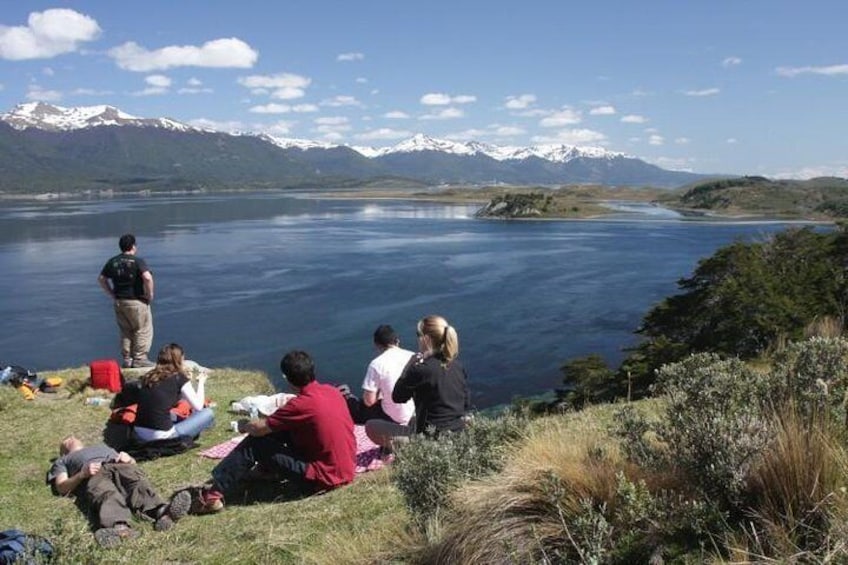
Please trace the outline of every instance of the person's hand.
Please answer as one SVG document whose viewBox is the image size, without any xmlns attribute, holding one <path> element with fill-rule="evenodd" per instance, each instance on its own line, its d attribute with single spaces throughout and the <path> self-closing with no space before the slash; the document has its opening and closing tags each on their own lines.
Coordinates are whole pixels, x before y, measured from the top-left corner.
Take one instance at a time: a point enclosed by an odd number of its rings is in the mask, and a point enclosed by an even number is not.
<svg viewBox="0 0 848 565">
<path fill-rule="evenodd" d="M 209 375 L 207 372 L 203 371 L 204 372 L 200 372 L 197 378 L 199 384 L 205 384 L 206 380 L 207 380 Z"/>
<path fill-rule="evenodd" d="M 87 478 L 94 476 L 100 472 L 102 466 L 100 462 L 92 462 L 83 467 L 84 476 Z"/>
<path fill-rule="evenodd" d="M 120 452 L 116 458 L 115 461 L 119 463 L 126 463 L 131 464 L 135 463 L 134 458 L 125 452 Z"/>
</svg>

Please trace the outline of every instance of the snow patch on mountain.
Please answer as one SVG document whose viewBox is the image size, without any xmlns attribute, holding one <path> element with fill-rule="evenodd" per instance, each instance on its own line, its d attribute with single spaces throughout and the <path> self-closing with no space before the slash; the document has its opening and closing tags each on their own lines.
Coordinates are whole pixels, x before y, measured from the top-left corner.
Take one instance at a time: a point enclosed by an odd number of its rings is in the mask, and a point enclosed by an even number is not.
<svg viewBox="0 0 848 565">
<path fill-rule="evenodd" d="M 33 128 L 51 131 L 65 131 L 102 126 L 122 126 L 129 125 L 141 127 L 154 127 L 177 131 L 200 131 L 195 128 L 168 118 L 158 118 L 152 119 L 135 117 L 111 106 L 103 105 L 68 108 L 40 102 L 32 102 L 18 105 L 9 112 L 0 115 L 0 119 L 14 128 L 21 130 Z"/>
<path fill-rule="evenodd" d="M 267 134 L 261 134 L 257 137 L 284 149 L 289 149 L 293 148 L 305 151 L 311 149 L 331 149 L 339 146 L 336 144 L 331 144 L 323 142 L 291 138 L 286 138 L 278 137 Z"/>
</svg>

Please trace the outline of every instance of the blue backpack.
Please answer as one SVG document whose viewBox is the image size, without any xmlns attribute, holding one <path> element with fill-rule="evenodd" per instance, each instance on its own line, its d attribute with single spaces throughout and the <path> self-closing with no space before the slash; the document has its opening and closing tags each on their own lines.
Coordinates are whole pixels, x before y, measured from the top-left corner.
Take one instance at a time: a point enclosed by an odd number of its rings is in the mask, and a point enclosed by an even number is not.
<svg viewBox="0 0 848 565">
<path fill-rule="evenodd" d="M 0 531 L 0 565 L 9 565 L 22 563 L 27 565 L 48 562 L 53 558 L 54 548 L 48 540 L 42 537 L 28 534 L 16 529 Z"/>
</svg>

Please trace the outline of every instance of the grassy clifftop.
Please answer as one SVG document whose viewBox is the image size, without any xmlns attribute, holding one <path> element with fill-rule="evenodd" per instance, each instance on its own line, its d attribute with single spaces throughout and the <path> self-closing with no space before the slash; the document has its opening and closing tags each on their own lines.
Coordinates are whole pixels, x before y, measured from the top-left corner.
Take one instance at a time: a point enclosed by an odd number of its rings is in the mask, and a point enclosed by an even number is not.
<svg viewBox="0 0 848 565">
<path fill-rule="evenodd" d="M 62 390 L 55 395 L 41 394 L 31 402 L 7 385 L 0 389 L 0 529 L 17 528 L 47 537 L 56 547 L 59 563 L 123 562 L 130 563 L 354 563 L 375 558 L 402 538 L 407 520 L 403 504 L 386 471 L 364 474 L 352 486 L 317 497 L 290 502 L 260 502 L 248 505 L 232 505 L 218 515 L 185 517 L 171 532 L 155 533 L 149 524 L 137 524 L 143 533 L 139 539 L 126 543 L 116 550 L 101 550 L 95 543 L 88 521 L 71 499 L 53 496 L 45 482 L 45 474 L 57 452 L 60 439 L 73 432 L 87 443 L 100 442 L 102 427 L 109 414 L 109 408 L 84 405 L 84 398 L 96 392 L 83 387 L 89 371 L 84 368 L 42 373 L 42 376 L 61 376 L 66 380 Z M 207 382 L 207 396 L 218 403 L 215 426 L 201 437 L 201 450 L 232 437 L 226 406 L 233 400 L 270 391 L 269 381 L 263 373 L 215 369 Z M 200 457 L 198 450 L 141 464 L 162 496 L 167 496 L 177 488 L 206 481 L 216 461 Z"/>
</svg>

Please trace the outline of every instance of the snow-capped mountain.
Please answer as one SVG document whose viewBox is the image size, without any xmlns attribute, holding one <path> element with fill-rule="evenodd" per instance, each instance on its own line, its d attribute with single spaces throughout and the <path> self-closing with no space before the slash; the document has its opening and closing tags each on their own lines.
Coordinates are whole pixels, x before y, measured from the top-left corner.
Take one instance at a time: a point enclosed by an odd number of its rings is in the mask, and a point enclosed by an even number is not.
<svg viewBox="0 0 848 565">
<path fill-rule="evenodd" d="M 702 175 L 662 169 L 637 158 L 598 147 L 580 147 L 569 145 L 499 146 L 476 141 L 460 142 L 419 134 L 388 147 L 377 148 L 342 145 L 249 132 L 224 133 L 195 127 L 166 118 L 139 118 L 107 105 L 69 108 L 38 102 L 22 104 L 0 116 L 0 145 L 11 149 L 0 153 L 0 191 L 28 190 L 72 183 L 76 187 L 101 187 L 105 184 L 124 184 L 137 190 L 146 186 L 165 187 L 299 186 L 353 186 L 388 178 L 426 184 L 536 184 L 553 186 L 580 183 L 631 186 L 675 187 L 702 179 Z"/>
<path fill-rule="evenodd" d="M 0 119 L 18 130 L 33 128 L 50 131 L 66 131 L 101 126 L 122 126 L 155 127 L 177 131 L 201 131 L 196 128 L 168 118 L 139 118 L 123 112 L 115 107 L 104 105 L 66 108 L 41 102 L 19 104 L 10 112 L 0 115 Z"/>
<path fill-rule="evenodd" d="M 427 151 L 433 151 L 456 155 L 484 155 L 498 161 L 519 160 L 535 157 L 556 163 L 565 163 L 575 158 L 584 157 L 595 159 L 606 159 L 618 157 L 629 157 L 623 153 L 612 152 L 599 147 L 579 147 L 571 145 L 542 145 L 526 147 L 508 146 L 500 146 L 473 141 L 463 143 L 433 138 L 423 134 L 418 134 L 391 147 L 378 148 L 357 146 L 351 146 L 352 149 L 369 158 L 374 158 L 396 153 L 409 153 Z"/>
</svg>

